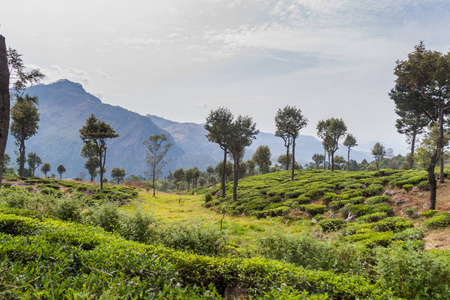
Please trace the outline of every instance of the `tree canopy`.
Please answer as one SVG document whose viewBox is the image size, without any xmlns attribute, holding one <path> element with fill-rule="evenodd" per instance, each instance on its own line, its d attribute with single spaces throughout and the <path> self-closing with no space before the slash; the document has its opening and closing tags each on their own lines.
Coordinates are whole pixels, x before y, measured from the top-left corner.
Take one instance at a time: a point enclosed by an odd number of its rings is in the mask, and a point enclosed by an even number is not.
<svg viewBox="0 0 450 300">
<path fill-rule="evenodd" d="M 103 175 L 105 171 L 106 155 L 107 146 L 106 144 L 108 139 L 117 138 L 119 136 L 110 125 L 103 121 L 98 120 L 93 114 L 86 120 L 86 124 L 79 130 L 80 136 L 84 143 L 90 143 L 93 150 L 96 154 L 99 160 L 100 172 L 100 189 L 103 190 Z"/>
<path fill-rule="evenodd" d="M 257 148 L 257 149 L 254 154 L 253 153 L 252 159 L 259 168 L 261 174 L 264 174 L 268 172 L 271 164 L 271 159 L 270 161 L 271 156 L 271 152 L 269 147 L 265 145 L 266 146 L 262 145 Z"/>
<path fill-rule="evenodd" d="M 155 187 L 156 181 L 162 173 L 162 169 L 167 163 L 165 158 L 169 150 L 173 144 L 169 142 L 167 137 L 164 133 L 160 135 L 156 135 L 150 136 L 148 140 L 144 141 L 143 144 L 146 145 L 148 151 L 147 152 L 146 159 L 147 167 L 151 170 L 144 173 L 148 174 L 152 179 L 153 191 L 153 196 L 155 196 Z"/>
<path fill-rule="evenodd" d="M 322 120 L 318 122 L 317 127 L 318 136 L 323 138 L 323 143 L 324 147 L 327 151 L 331 157 L 331 170 L 334 171 L 334 156 L 335 152 L 339 149 L 339 141 L 347 132 L 347 127 L 342 119 L 335 118 L 331 118 L 326 120 Z"/>
<path fill-rule="evenodd" d="M 287 157 L 286 161 L 289 161 L 289 146 L 292 141 L 292 169 L 291 180 L 295 179 L 294 178 L 295 162 L 295 145 L 296 139 L 299 135 L 299 131 L 307 125 L 308 119 L 303 116 L 301 110 L 295 107 L 287 106 L 282 109 L 279 109 L 276 114 L 275 119 L 276 131 L 275 135 L 283 138 L 285 145 L 287 148 L 286 158 Z M 286 169 L 290 168 L 287 164 Z"/>
</svg>

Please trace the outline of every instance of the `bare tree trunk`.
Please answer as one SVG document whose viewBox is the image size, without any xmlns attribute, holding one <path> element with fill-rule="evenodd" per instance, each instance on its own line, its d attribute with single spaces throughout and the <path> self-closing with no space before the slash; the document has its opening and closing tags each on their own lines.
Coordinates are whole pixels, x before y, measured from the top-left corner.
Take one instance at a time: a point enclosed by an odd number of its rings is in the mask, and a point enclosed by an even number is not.
<svg viewBox="0 0 450 300">
<path fill-rule="evenodd" d="M 155 185 L 156 171 L 156 169 L 153 169 L 152 174 L 152 181 L 153 193 L 153 197 L 155 197 L 155 187 L 156 189 Z"/>
<path fill-rule="evenodd" d="M 350 147 L 348 147 L 348 154 L 347 167 L 347 171 L 349 171 L 349 167 L 350 157 Z"/>
<path fill-rule="evenodd" d="M 294 135 L 292 138 L 292 166 L 291 181 L 295 180 L 294 179 L 295 165 L 295 142 L 296 138 Z"/>
<path fill-rule="evenodd" d="M 233 202 L 236 202 L 237 200 L 237 189 L 239 176 L 238 171 L 239 173 L 239 153 L 234 153 L 234 172 L 233 191 Z"/>
<path fill-rule="evenodd" d="M 414 157 L 415 145 L 416 135 L 418 134 L 414 133 L 412 137 L 411 143 L 411 147 L 410 162 L 410 169 L 412 169 L 414 165 Z"/>
<path fill-rule="evenodd" d="M 324 170 L 326 170 L 326 156 L 327 152 L 325 148 L 324 149 L 324 161 L 323 162 L 324 166 Z"/>
<path fill-rule="evenodd" d="M 23 137 L 22 136 L 20 143 L 19 152 L 20 156 L 19 171 L 19 176 L 23 177 L 24 176 L 25 162 L 25 152 L 26 150 L 25 145 L 25 141 Z M 22 131 L 23 133 L 23 130 Z"/>
<path fill-rule="evenodd" d="M 445 165 L 444 158 L 444 151 L 443 146 L 440 150 L 440 172 L 439 183 L 444 183 L 444 176 L 445 178 L 444 171 L 444 163 Z"/>
<path fill-rule="evenodd" d="M 225 198 L 225 180 L 226 170 L 227 152 L 227 147 L 223 148 L 224 152 L 224 156 L 222 166 L 222 175 L 221 182 L 222 198 Z"/>
<path fill-rule="evenodd" d="M 100 164 L 100 190 L 103 190 L 103 178 L 104 164 L 105 166 L 104 159 L 106 158 L 102 158 L 102 152 L 101 150 L 99 154 Z M 106 156 L 106 152 L 105 150 L 105 154 Z"/>
<path fill-rule="evenodd" d="M 432 210 L 436 209 L 436 203 L 437 185 L 435 175 L 435 169 L 438 153 L 437 155 L 438 151 L 437 149 L 436 151 L 432 158 L 431 157 L 431 162 L 428 168 L 428 179 L 430 187 L 430 208 L 428 209 Z"/>
<path fill-rule="evenodd" d="M 8 135 L 10 115 L 10 105 L 9 82 L 9 78 L 10 76 L 8 67 L 7 54 L 5 39 L 1 34 L 0 37 L 0 188 L 1 184 L 3 171 L 4 156 Z"/>
<path fill-rule="evenodd" d="M 287 145 L 285 144 L 287 150 L 286 151 L 286 170 L 289 170 L 289 146 L 291 145 L 287 144 Z"/>
<path fill-rule="evenodd" d="M 334 169 L 334 153 L 332 153 L 331 156 L 331 170 L 333 173 Z"/>
</svg>

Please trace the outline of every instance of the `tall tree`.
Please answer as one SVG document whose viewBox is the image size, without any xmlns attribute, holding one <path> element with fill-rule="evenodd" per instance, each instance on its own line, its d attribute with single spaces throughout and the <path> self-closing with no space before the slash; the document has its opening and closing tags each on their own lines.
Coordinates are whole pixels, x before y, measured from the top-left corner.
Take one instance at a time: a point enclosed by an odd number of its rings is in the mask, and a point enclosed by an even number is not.
<svg viewBox="0 0 450 300">
<path fill-rule="evenodd" d="M 173 144 L 169 142 L 167 137 L 165 134 L 157 135 L 150 136 L 148 140 L 144 141 L 144 143 L 148 150 L 146 158 L 147 167 L 151 170 L 144 172 L 151 177 L 153 188 L 153 195 L 155 198 L 155 185 L 156 181 L 162 173 L 162 169 L 167 163 L 165 158 L 169 150 Z"/>
<path fill-rule="evenodd" d="M 190 186 L 194 179 L 194 172 L 193 168 L 190 168 L 185 171 L 185 180 L 187 184 L 187 188 L 188 192 L 190 190 Z"/>
<path fill-rule="evenodd" d="M 19 174 L 24 177 L 25 151 L 25 140 L 34 135 L 32 127 L 36 131 L 39 118 L 37 111 L 37 107 L 32 106 L 38 104 L 37 97 L 30 97 L 28 94 L 24 95 L 25 90 L 28 86 L 38 82 L 45 76 L 37 69 L 27 71 L 20 54 L 16 50 L 9 48 L 6 53 L 8 70 L 2 72 L 2 82 L 8 82 L 8 90 L 10 77 L 14 78 L 13 86 L 15 99 L 16 101 L 11 111 L 12 116 L 11 133 L 16 139 L 16 143 L 19 147 L 20 156 L 19 169 Z M 0 155 L 3 156 L 5 149 L 1 150 L 3 142 L 6 144 L 8 129 L 3 127 L 7 123 L 6 118 L 9 118 L 10 111 L 9 106 L 9 99 L 5 102 L 3 98 L 6 93 L 2 92 L 2 131 L 0 135 L 7 134 L 4 136 L 0 136 Z M 3 50 L 0 50 L 3 58 Z M 1 38 L 4 45 L 4 38 Z M 36 123 L 34 127 L 33 121 Z"/>
<path fill-rule="evenodd" d="M 29 151 L 27 161 L 28 165 L 33 177 L 35 176 L 35 170 L 42 164 L 42 160 L 41 159 L 36 153 L 30 152 Z"/>
<path fill-rule="evenodd" d="M 294 107 L 287 106 L 282 109 L 279 109 L 275 117 L 276 129 L 275 135 L 280 136 L 284 139 L 286 147 L 286 139 L 282 136 L 286 136 L 287 140 L 290 136 L 292 143 L 292 167 L 291 182 L 294 178 L 295 164 L 295 143 L 301 129 L 307 125 L 308 119 L 303 116 L 301 110 Z M 289 160 L 289 154 L 287 151 L 287 160 Z"/>
<path fill-rule="evenodd" d="M 250 146 L 255 137 L 259 132 L 256 128 L 256 123 L 253 122 L 251 118 L 247 116 L 243 117 L 239 115 L 236 120 L 234 120 L 230 127 L 229 134 L 227 135 L 226 142 L 228 146 L 228 149 L 231 154 L 233 158 L 234 163 L 233 194 L 233 201 L 237 201 L 237 191 L 239 176 L 239 163 L 244 151 L 245 147 Z"/>
<path fill-rule="evenodd" d="M 254 154 L 253 153 L 252 159 L 259 168 L 259 169 L 262 175 L 268 172 L 271 164 L 271 159 L 270 161 L 271 155 L 270 147 L 261 145 L 257 149 Z"/>
<path fill-rule="evenodd" d="M 373 147 L 371 150 L 371 153 L 375 160 L 375 162 L 377 170 L 379 169 L 380 160 L 385 157 L 386 157 L 387 153 L 386 149 L 381 143 L 377 142 Z"/>
<path fill-rule="evenodd" d="M 0 189 L 3 176 L 5 166 L 4 161 L 5 150 L 8 136 L 10 116 L 10 97 L 9 90 L 10 78 L 10 74 L 8 66 L 8 57 L 5 39 L 1 34 L 0 36 Z"/>
<path fill-rule="evenodd" d="M 324 147 L 326 147 L 327 151 L 331 157 L 331 170 L 334 171 L 334 156 L 335 152 L 339 149 L 339 140 L 347 133 L 347 128 L 343 120 L 335 118 L 330 118 L 330 119 L 319 121 L 317 128 L 318 132 L 318 136 L 323 137 L 324 141 Z"/>
<path fill-rule="evenodd" d="M 90 181 L 93 182 L 95 178 L 98 174 L 99 172 L 98 168 L 100 167 L 100 162 L 98 157 L 97 156 L 93 157 L 89 157 L 86 162 L 84 166 L 85 170 L 86 168 L 90 176 Z"/>
<path fill-rule="evenodd" d="M 120 181 L 123 181 L 126 175 L 126 173 L 124 169 L 122 168 L 116 167 L 112 169 L 111 174 L 111 178 L 115 179 L 118 185 L 120 185 Z"/>
<path fill-rule="evenodd" d="M 19 175 L 24 177 L 24 167 L 26 159 L 25 155 L 26 153 L 26 148 L 25 143 L 28 139 L 36 134 L 39 128 L 38 123 L 40 118 L 37 106 L 38 105 L 38 101 L 37 97 L 30 97 L 29 95 L 25 95 L 25 97 L 19 96 L 16 99 L 16 101 L 11 109 L 11 134 L 16 140 L 16 144 L 19 148 L 19 155 L 20 159 L 19 166 Z"/>
<path fill-rule="evenodd" d="M 346 137 L 343 144 L 345 146 L 348 148 L 348 152 L 347 167 L 347 171 L 349 171 L 350 163 L 350 154 L 351 148 L 357 146 L 357 142 L 355 137 L 351 134 L 349 132 Z"/>
<path fill-rule="evenodd" d="M 445 111 L 450 109 L 450 51 L 446 55 L 436 51 L 427 50 L 423 42 L 420 42 L 415 48 L 414 52 L 408 54 L 408 59 L 404 61 L 397 61 L 394 73 L 397 77 L 396 84 L 404 85 L 414 91 L 418 91 L 425 101 L 431 102 L 438 110 L 438 116 L 439 133 L 436 148 L 431 158 L 428 168 L 428 178 L 430 186 L 430 209 L 435 209 L 436 205 L 436 192 L 437 188 L 436 179 L 434 171 L 443 151 L 444 127 L 444 119 Z M 441 168 L 440 181 L 444 180 L 443 168 Z"/>
<path fill-rule="evenodd" d="M 183 169 L 181 167 L 180 169 L 176 169 L 173 173 L 173 177 L 174 177 L 173 183 L 177 185 L 185 180 L 185 173 Z"/>
<path fill-rule="evenodd" d="M 313 160 L 315 164 L 315 168 L 318 169 L 320 168 L 322 163 L 326 164 L 325 163 L 325 156 L 321 154 L 320 154 L 317 153 L 312 156 L 312 160 Z"/>
<path fill-rule="evenodd" d="M 224 155 L 222 165 L 226 166 L 227 161 L 228 147 L 229 149 L 228 141 L 228 137 L 233 119 L 234 118 L 231 112 L 226 108 L 221 107 L 216 110 L 212 110 L 206 119 L 206 123 L 203 127 L 209 132 L 206 136 L 208 140 L 214 143 L 217 143 L 224 152 Z M 225 168 L 222 168 L 221 181 L 222 198 L 226 197 L 225 196 L 225 179 L 226 177 L 225 172 Z"/>
<path fill-rule="evenodd" d="M 99 160 L 100 168 L 100 190 L 103 190 L 103 176 L 105 169 L 106 157 L 106 153 L 107 147 L 106 145 L 107 139 L 115 138 L 119 136 L 111 127 L 110 125 L 103 121 L 98 120 L 93 114 L 86 120 L 86 124 L 79 130 L 80 136 L 84 143 L 91 143 L 94 150 Z"/>
<path fill-rule="evenodd" d="M 59 166 L 58 164 L 57 171 L 58 172 L 60 176 L 60 181 L 62 178 L 62 174 L 66 172 L 66 169 L 64 165 L 60 164 Z"/>
<path fill-rule="evenodd" d="M 423 133 L 425 127 L 433 122 L 437 122 L 439 117 L 437 109 L 431 101 L 426 101 L 425 102 L 419 91 L 413 91 L 405 85 L 397 85 L 389 94 L 390 98 L 394 101 L 396 106 L 395 111 L 399 117 L 396 121 L 396 125 L 397 131 L 401 134 L 405 134 L 407 138 L 407 142 L 411 145 L 410 156 L 408 157 L 409 167 L 412 170 L 414 163 L 414 154 L 417 136 Z"/>
<path fill-rule="evenodd" d="M 47 162 L 43 164 L 40 169 L 42 173 L 44 173 L 45 178 L 47 178 L 47 173 L 50 172 L 51 168 L 51 167 L 50 163 Z"/>
</svg>

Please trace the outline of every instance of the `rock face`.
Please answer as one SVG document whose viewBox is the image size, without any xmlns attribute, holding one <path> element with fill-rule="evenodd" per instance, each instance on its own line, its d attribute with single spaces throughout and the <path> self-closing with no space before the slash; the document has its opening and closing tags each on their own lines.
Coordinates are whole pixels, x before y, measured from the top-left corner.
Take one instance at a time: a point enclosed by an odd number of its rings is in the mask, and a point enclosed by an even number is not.
<svg viewBox="0 0 450 300">
<path fill-rule="evenodd" d="M 0 34 L 0 183 L 1 183 L 3 167 L 3 159 L 7 142 L 9 125 L 10 105 L 9 82 L 9 78 L 10 76 L 8 66 L 6 45 L 5 38 Z"/>
</svg>

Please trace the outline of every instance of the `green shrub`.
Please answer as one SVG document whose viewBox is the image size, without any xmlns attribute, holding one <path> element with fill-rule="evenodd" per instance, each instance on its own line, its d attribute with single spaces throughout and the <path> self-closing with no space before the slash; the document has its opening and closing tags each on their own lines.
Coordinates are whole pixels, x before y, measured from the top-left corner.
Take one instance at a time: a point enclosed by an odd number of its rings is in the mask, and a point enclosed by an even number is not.
<svg viewBox="0 0 450 300">
<path fill-rule="evenodd" d="M 430 228 L 444 228 L 450 225 L 450 213 L 448 212 L 441 212 L 434 215 L 434 216 L 426 220 L 423 224 L 425 227 Z"/>
<path fill-rule="evenodd" d="M 430 190 L 430 186 L 428 180 L 424 181 L 422 181 L 417 184 L 417 186 L 420 190 L 424 191 L 428 191 Z"/>
<path fill-rule="evenodd" d="M 416 208 L 412 207 L 408 208 L 405 208 L 403 211 L 409 218 L 414 219 L 419 217 L 419 216 L 416 212 Z"/>
<path fill-rule="evenodd" d="M 376 212 L 374 213 L 368 214 L 363 216 L 356 219 L 357 222 L 366 223 L 370 223 L 377 222 L 387 217 L 387 214 L 384 212 Z"/>
<path fill-rule="evenodd" d="M 156 221 L 152 216 L 144 216 L 138 211 L 132 216 L 124 215 L 120 217 L 118 229 L 119 233 L 124 237 L 129 240 L 141 242 L 143 243 L 155 241 L 157 240 L 157 231 L 154 226 Z"/>
<path fill-rule="evenodd" d="M 62 220 L 71 221 L 79 221 L 81 220 L 81 216 L 80 212 L 81 208 L 80 204 L 76 199 L 70 198 L 64 198 L 59 201 L 58 202 L 57 206 L 54 212 L 54 216 Z"/>
<path fill-rule="evenodd" d="M 316 215 L 325 213 L 326 209 L 326 206 L 324 205 L 299 205 L 299 209 L 308 213 L 309 213 L 314 216 Z"/>
<path fill-rule="evenodd" d="M 10 188 L 12 184 L 8 182 L 4 182 L 1 184 L 3 188 Z"/>
<path fill-rule="evenodd" d="M 369 197 L 379 195 L 383 192 L 383 188 L 382 185 L 378 184 L 372 184 L 362 191 L 362 192 L 365 197 Z"/>
<path fill-rule="evenodd" d="M 25 186 L 25 189 L 29 192 L 33 191 L 34 187 L 33 189 L 33 186 Z"/>
<path fill-rule="evenodd" d="M 389 203 L 390 199 L 388 196 L 373 196 L 375 197 L 371 197 L 366 200 L 366 204 L 371 205 L 373 205 L 383 203 Z"/>
<path fill-rule="evenodd" d="M 396 296 L 406 299 L 446 299 L 450 293 L 450 257 L 449 252 L 437 251 L 418 251 L 411 242 L 406 244 L 383 249 L 383 248 L 377 249 L 373 259 L 376 259 L 375 270 L 378 275 L 382 287 L 386 289 L 392 289 Z"/>
<path fill-rule="evenodd" d="M 303 196 L 301 196 L 296 199 L 297 203 L 301 205 L 302 204 L 307 204 L 311 203 L 311 198 Z"/>
<path fill-rule="evenodd" d="M 208 192 L 205 196 L 205 203 L 207 203 L 213 200 L 213 198 L 211 194 L 209 193 Z"/>
<path fill-rule="evenodd" d="M 342 228 L 346 225 L 346 221 L 342 219 L 324 219 L 318 222 L 318 223 L 324 232 L 336 231 L 341 229 Z"/>
<path fill-rule="evenodd" d="M 65 194 L 61 191 L 59 191 L 49 187 L 45 187 L 40 190 L 40 193 L 46 195 L 50 195 L 59 198 L 63 196 Z"/>
<path fill-rule="evenodd" d="M 432 217 L 440 211 L 437 210 L 426 210 L 428 211 L 423 211 L 421 214 L 421 216 L 425 216 L 424 217 L 428 218 Z"/>
<path fill-rule="evenodd" d="M 412 190 L 413 186 L 413 184 L 405 184 L 401 187 L 408 192 Z"/>
<path fill-rule="evenodd" d="M 103 205 L 91 207 L 87 213 L 83 217 L 83 222 L 90 225 L 100 226 L 107 231 L 111 232 L 117 230 L 119 227 L 119 214 L 117 206 L 110 204 L 103 204 Z"/>
</svg>

